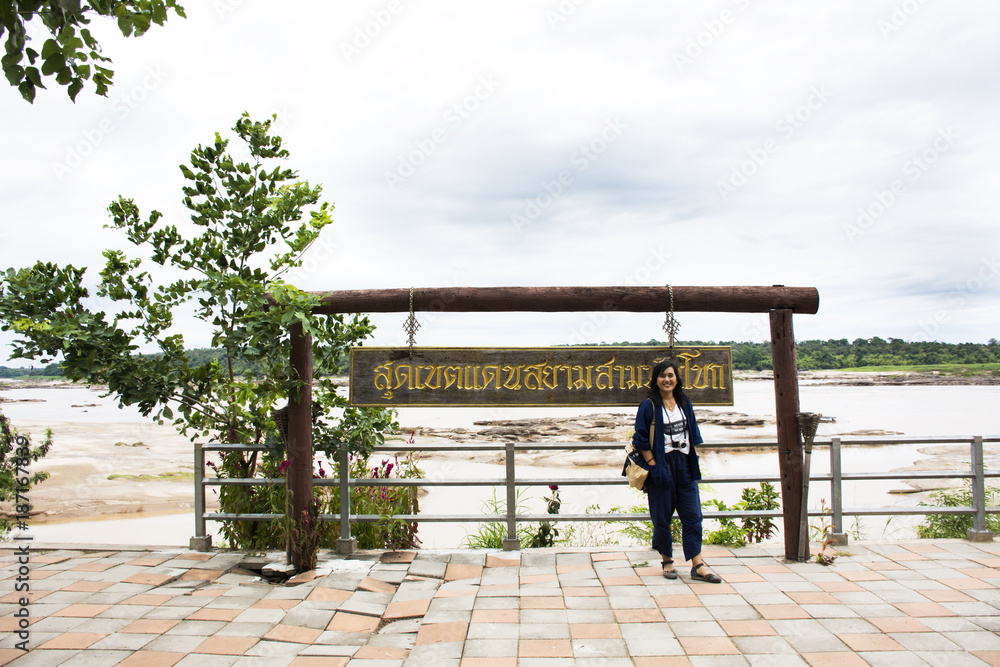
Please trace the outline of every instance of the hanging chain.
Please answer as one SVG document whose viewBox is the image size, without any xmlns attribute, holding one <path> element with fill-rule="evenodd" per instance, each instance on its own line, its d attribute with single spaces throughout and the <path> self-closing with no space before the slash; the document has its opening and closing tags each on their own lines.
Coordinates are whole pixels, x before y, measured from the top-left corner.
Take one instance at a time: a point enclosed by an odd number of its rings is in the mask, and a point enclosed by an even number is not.
<svg viewBox="0 0 1000 667">
<path fill-rule="evenodd" d="M 672 287 L 667 284 L 669 296 L 669 308 L 662 328 L 668 335 L 669 347 L 672 349 L 675 345 L 675 338 L 680 329 L 680 325 L 674 314 L 674 297 Z"/>
<path fill-rule="evenodd" d="M 408 336 L 409 353 L 412 358 L 413 348 L 416 342 L 415 335 L 420 328 L 420 324 L 415 317 L 414 306 L 414 289 L 411 285 L 409 292 L 409 314 L 407 319 L 403 326 L 404 332 L 405 330 Z"/>
</svg>

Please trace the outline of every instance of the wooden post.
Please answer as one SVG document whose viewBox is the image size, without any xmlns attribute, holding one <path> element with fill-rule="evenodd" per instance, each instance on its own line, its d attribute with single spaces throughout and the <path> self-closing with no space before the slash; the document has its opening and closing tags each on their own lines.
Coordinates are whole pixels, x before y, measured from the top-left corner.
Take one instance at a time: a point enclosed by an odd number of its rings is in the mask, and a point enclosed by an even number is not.
<svg viewBox="0 0 1000 667">
<path fill-rule="evenodd" d="M 776 406 L 778 451 L 783 513 L 783 529 L 786 559 L 796 560 L 798 555 L 802 496 L 803 455 L 796 414 L 799 412 L 799 397 L 797 377 L 797 369 L 791 309 L 779 308 L 770 311 L 771 344 Z"/>
<path fill-rule="evenodd" d="M 288 455 L 289 465 L 286 478 L 291 500 L 292 522 L 298 520 L 304 510 L 309 508 L 312 495 L 313 469 L 311 398 L 312 370 L 312 342 L 311 335 L 304 333 L 300 322 L 290 326 L 291 348 L 290 358 L 293 371 L 303 384 L 297 401 L 293 395 L 289 398 L 288 421 Z M 293 565 L 301 571 L 304 561 L 293 542 L 291 552 Z"/>
</svg>

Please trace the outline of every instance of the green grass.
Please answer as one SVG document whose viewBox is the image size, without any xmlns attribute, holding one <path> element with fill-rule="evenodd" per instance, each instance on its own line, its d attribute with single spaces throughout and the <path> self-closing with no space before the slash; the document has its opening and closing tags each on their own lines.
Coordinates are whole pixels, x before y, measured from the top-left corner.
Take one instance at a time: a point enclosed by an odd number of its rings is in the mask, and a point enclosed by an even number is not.
<svg viewBox="0 0 1000 667">
<path fill-rule="evenodd" d="M 888 366 L 871 366 L 836 369 L 845 372 L 938 372 L 948 374 L 978 375 L 983 374 L 1000 374 L 1000 363 L 982 363 L 978 364 L 943 364 Z"/>
</svg>

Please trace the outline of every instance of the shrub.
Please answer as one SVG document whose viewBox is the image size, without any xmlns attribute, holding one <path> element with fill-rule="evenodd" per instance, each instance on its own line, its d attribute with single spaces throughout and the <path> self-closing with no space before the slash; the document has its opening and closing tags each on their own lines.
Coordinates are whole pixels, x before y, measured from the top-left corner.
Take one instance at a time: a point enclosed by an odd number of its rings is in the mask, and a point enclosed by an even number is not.
<svg viewBox="0 0 1000 667">
<path fill-rule="evenodd" d="M 970 514 L 935 514 L 926 516 L 923 522 L 914 528 L 918 537 L 931 539 L 954 538 L 965 539 L 968 530 L 973 528 L 974 515 Z M 973 494 L 970 480 L 966 480 L 966 489 L 940 490 L 929 495 L 933 503 L 920 502 L 918 506 L 972 507 Z M 1000 516 L 993 514 L 986 514 L 986 529 L 995 533 L 1000 532 Z M 1000 493 L 1000 488 L 986 487 L 986 505 L 994 505 L 997 497 Z"/>
<path fill-rule="evenodd" d="M 13 502 L 13 516 L 27 516 L 32 509 L 27 495 L 31 488 L 49 477 L 49 473 L 44 471 L 30 472 L 31 464 L 37 462 L 47 454 L 52 444 L 52 429 L 47 429 L 45 438 L 40 446 L 32 447 L 26 436 L 20 435 L 0 411 L 0 502 Z M 4 516 L 0 518 L 0 539 L 5 539 L 15 526 L 22 527 L 23 523 Z"/>
</svg>

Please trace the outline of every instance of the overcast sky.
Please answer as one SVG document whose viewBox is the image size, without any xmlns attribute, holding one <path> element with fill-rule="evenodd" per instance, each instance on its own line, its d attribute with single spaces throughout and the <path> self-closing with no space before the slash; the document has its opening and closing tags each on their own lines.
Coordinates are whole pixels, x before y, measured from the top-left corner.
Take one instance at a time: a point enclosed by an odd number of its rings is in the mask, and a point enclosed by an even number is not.
<svg viewBox="0 0 1000 667">
<path fill-rule="evenodd" d="M 794 318 L 798 339 L 871 337 L 982 342 L 1000 335 L 1000 206 L 1000 99 L 998 91 L 1000 4 L 985 1 L 843 0 L 833 3 L 751 0 L 669 2 L 404 0 L 278 3 L 262 0 L 200 0 L 187 3 L 188 19 L 175 18 L 139 39 L 122 39 L 111 25 L 93 25 L 116 69 L 114 88 L 102 99 L 85 88 L 74 105 L 54 84 L 29 106 L 12 87 L 0 88 L 3 158 L 0 162 L 0 267 L 29 265 L 40 259 L 88 267 L 95 283 L 104 247 L 124 247 L 122 237 L 104 228 L 108 203 L 121 194 L 180 221 L 180 165 L 195 146 L 231 128 L 245 109 L 257 120 L 273 113 L 300 177 L 322 185 L 336 217 L 293 280 L 306 290 L 505 285 L 786 285 L 818 288 L 820 312 Z M 663 338 L 661 314 L 422 314 L 418 345 L 536 345 Z M 767 340 L 765 316 L 681 313 L 681 340 Z M 402 344 L 404 314 L 376 316 L 376 344 Z M 206 345 L 204 331 L 187 327 L 189 345 Z"/>
</svg>

